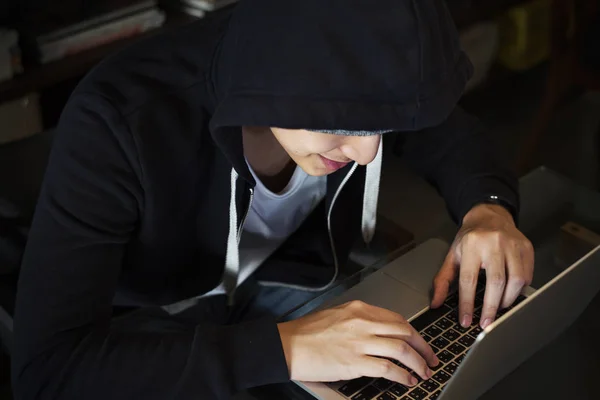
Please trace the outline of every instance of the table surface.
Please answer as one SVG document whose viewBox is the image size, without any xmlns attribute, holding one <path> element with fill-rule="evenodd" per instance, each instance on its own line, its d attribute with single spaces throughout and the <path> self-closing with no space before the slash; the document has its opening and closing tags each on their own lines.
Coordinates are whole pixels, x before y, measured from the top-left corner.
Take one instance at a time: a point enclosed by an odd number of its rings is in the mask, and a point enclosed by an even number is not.
<svg viewBox="0 0 600 400">
<path fill-rule="evenodd" d="M 550 344 L 537 353 L 488 391 L 481 399 L 486 400 L 543 398 L 548 399 L 587 399 L 598 398 L 596 378 L 600 373 L 600 324 L 597 317 L 600 311 L 600 296 L 596 297 L 587 309 L 571 327 Z M 519 226 L 532 242 L 536 250 L 535 273 L 533 287 L 541 287 L 589 249 L 565 247 L 561 229 L 566 223 L 574 223 L 600 235 L 600 194 L 580 186 L 568 179 L 542 167 L 521 178 L 520 185 L 522 203 Z M 240 398 L 265 399 L 313 399 L 293 383 L 287 383 L 254 389 Z M 290 311 L 295 317 L 308 313 L 326 300 L 337 295 L 340 291 L 333 288 L 326 293 Z M 351 287 L 388 262 L 384 260 L 358 272 L 340 283 L 345 287 Z M 447 226 L 435 236 L 450 242 L 455 234 L 455 226 Z"/>
</svg>

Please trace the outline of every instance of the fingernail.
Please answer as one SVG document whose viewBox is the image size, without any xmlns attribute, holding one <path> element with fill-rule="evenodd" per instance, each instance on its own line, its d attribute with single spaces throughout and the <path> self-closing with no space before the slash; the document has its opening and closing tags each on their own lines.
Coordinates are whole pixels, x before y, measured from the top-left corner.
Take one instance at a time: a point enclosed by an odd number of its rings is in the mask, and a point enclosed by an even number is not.
<svg viewBox="0 0 600 400">
<path fill-rule="evenodd" d="M 416 378 L 415 377 L 411 377 L 409 381 L 410 385 L 413 386 L 417 384 L 418 382 Z"/>
<path fill-rule="evenodd" d="M 464 314 L 462 318 L 462 322 L 461 322 L 463 327 L 467 327 L 471 325 L 471 316 L 468 314 Z"/>
<path fill-rule="evenodd" d="M 482 329 L 484 329 L 492 323 L 490 322 L 492 322 L 490 318 L 486 318 L 488 319 L 485 319 L 481 326 L 482 326 Z"/>
</svg>

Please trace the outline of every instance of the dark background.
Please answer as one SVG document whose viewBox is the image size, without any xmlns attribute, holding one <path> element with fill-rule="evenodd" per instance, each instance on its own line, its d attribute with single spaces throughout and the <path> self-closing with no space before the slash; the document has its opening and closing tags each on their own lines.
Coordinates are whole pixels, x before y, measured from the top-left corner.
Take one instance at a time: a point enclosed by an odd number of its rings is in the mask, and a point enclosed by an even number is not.
<svg viewBox="0 0 600 400">
<path fill-rule="evenodd" d="M 598 133 L 600 124 L 600 25 L 596 0 L 554 0 L 556 8 L 548 38 L 552 47 L 546 59 L 532 67 L 516 71 L 494 63 L 485 81 L 464 96 L 460 104 L 470 112 L 478 116 L 489 129 L 495 143 L 520 176 L 540 165 L 545 165 L 586 187 L 596 190 L 600 187 L 600 142 Z M 20 30 L 23 51 L 24 73 L 9 81 L 0 82 L 0 106 L 32 93 L 38 94 L 43 131 L 54 128 L 65 103 L 76 84 L 94 65 L 106 57 L 143 38 L 182 26 L 195 20 L 174 8 L 171 0 L 160 3 L 168 13 L 165 27 L 135 38 L 129 38 L 105 45 L 42 66 L 36 62 L 35 51 L 27 47 L 36 33 L 73 20 L 83 20 L 101 9 L 127 4 L 130 0 L 0 0 L 0 27 L 8 27 Z M 420 178 L 412 175 L 394 155 L 385 158 L 380 200 L 381 213 L 413 235 L 417 241 L 424 239 L 446 222 L 447 215 L 441 199 Z M 10 180 L 34 187 L 26 217 L 19 217 L 19 224 L 26 224 L 35 202 L 35 188 L 42 176 L 45 156 L 35 151 L 22 155 L 8 154 L 10 144 L 0 144 L 0 306 L 4 306 L 5 294 L 2 283 L 16 278 L 2 275 L 2 261 L 8 258 L 2 247 L 2 232 L 7 225 L 2 212 L 3 190 Z M 510 7 L 528 2 L 521 0 L 446 0 L 459 30 L 463 31 L 480 22 L 493 21 Z M 0 399 L 10 398 L 8 357 L 0 351 Z M 565 7 L 575 5 L 577 9 L 575 34 L 567 35 L 565 25 L 569 19 Z M 25 172 L 35 165 L 43 165 L 37 173 L 32 175 Z M 5 128 L 0 120 L 0 135 Z M 556 365 L 557 371 L 568 366 Z M 403 206 L 397 207 L 399 197 Z"/>
</svg>

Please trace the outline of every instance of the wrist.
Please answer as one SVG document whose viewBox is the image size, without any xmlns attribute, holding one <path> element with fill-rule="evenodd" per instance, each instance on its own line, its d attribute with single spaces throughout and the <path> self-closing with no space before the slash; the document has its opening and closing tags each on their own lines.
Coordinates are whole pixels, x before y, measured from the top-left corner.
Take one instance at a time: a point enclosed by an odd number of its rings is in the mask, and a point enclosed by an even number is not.
<svg viewBox="0 0 600 400">
<path fill-rule="evenodd" d="M 286 362 L 289 375 L 291 379 L 293 379 L 292 375 L 291 360 L 292 355 L 291 342 L 290 324 L 289 323 L 280 323 L 276 325 L 278 329 L 283 350 Z"/>
<path fill-rule="evenodd" d="M 514 225 L 515 223 L 512 213 L 508 209 L 501 205 L 497 204 L 480 203 L 476 205 L 467 212 L 463 219 L 463 225 L 469 225 L 476 221 L 479 221 L 483 219 L 500 218 Z"/>
</svg>

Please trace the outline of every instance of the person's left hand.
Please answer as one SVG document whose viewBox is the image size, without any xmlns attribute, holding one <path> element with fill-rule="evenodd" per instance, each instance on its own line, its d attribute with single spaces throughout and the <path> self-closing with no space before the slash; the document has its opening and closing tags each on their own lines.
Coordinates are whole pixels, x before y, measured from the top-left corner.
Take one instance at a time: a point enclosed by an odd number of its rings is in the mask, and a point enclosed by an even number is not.
<svg viewBox="0 0 600 400">
<path fill-rule="evenodd" d="M 434 291 L 431 308 L 439 308 L 447 297 L 450 285 L 459 271 L 459 320 L 462 326 L 467 327 L 472 324 L 477 281 L 480 269 L 484 269 L 486 274 L 486 286 L 480 324 L 483 329 L 493 322 L 499 309 L 509 307 L 516 299 L 524 287 L 530 285 L 533 277 L 534 263 L 534 250 L 532 244 L 517 228 L 511 215 L 504 207 L 497 205 L 482 204 L 476 206 L 467 213 L 463 220 L 463 224 L 440 270 L 434 280 Z"/>
</svg>

